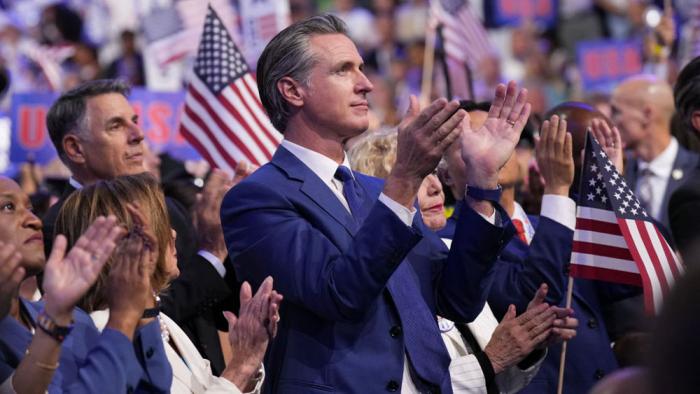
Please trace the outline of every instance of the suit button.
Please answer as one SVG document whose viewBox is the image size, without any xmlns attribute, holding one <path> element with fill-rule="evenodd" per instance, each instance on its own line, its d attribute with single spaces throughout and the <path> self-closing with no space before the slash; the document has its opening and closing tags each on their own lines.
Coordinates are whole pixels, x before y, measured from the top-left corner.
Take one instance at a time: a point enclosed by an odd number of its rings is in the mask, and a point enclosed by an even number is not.
<svg viewBox="0 0 700 394">
<path fill-rule="evenodd" d="M 390 392 L 394 392 L 398 391 L 399 387 L 399 386 L 398 382 L 397 382 L 393 380 L 389 381 L 386 387 L 386 389 Z"/>
<path fill-rule="evenodd" d="M 154 349 L 152 348 L 148 348 L 148 350 L 146 352 L 146 356 L 149 360 L 153 355 L 154 353 Z"/>
<path fill-rule="evenodd" d="M 596 369 L 595 373 L 594 375 L 595 379 L 599 380 L 603 378 L 605 374 L 601 369 Z"/>
<path fill-rule="evenodd" d="M 390 330 L 389 332 L 391 337 L 394 338 L 396 338 L 400 336 L 402 332 L 402 328 L 399 326 L 393 326 Z"/>
<path fill-rule="evenodd" d="M 598 327 L 598 323 L 597 323 L 596 319 L 591 318 L 590 320 L 589 318 L 588 324 L 587 322 L 588 327 L 592 329 L 596 329 Z"/>
</svg>

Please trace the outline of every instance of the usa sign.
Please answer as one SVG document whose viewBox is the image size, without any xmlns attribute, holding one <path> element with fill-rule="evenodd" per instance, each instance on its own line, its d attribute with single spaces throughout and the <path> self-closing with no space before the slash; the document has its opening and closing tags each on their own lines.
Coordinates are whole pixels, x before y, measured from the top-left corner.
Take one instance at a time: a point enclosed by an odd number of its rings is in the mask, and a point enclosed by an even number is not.
<svg viewBox="0 0 700 394">
<path fill-rule="evenodd" d="M 180 92 L 173 93 L 159 92 L 154 92 L 142 89 L 134 89 L 130 95 L 129 100 L 138 116 L 147 141 L 156 152 L 167 151 L 175 157 L 184 160 L 195 160 L 200 158 L 199 154 L 182 138 L 178 131 L 179 117 L 181 113 L 184 100 L 184 93 Z M 46 115 L 51 105 L 58 95 L 51 93 L 20 93 L 13 95 L 10 116 L 12 127 L 12 132 L 10 154 L 10 161 L 14 163 L 30 161 L 45 165 L 57 156 L 46 127 Z"/>
</svg>

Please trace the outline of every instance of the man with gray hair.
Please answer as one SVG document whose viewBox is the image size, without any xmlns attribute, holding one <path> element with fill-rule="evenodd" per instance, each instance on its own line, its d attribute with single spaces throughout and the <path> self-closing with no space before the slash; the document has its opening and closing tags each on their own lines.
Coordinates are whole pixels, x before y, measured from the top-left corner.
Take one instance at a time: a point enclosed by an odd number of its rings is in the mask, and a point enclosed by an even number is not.
<svg viewBox="0 0 700 394">
<path fill-rule="evenodd" d="M 275 36 L 263 51 L 257 67 L 257 80 L 262 102 L 273 123 L 285 137 L 271 161 L 227 193 L 221 208 L 221 219 L 228 251 L 239 278 L 257 286 L 269 274 L 285 297 L 278 334 L 266 359 L 266 392 L 301 393 L 342 392 L 452 392 L 448 368 L 450 361 L 435 319 L 436 313 L 458 322 L 470 322 L 483 308 L 494 260 L 515 231 L 499 204 L 498 170 L 511 155 L 530 112 L 526 91 L 519 91 L 515 83 L 500 85 L 484 126 L 472 130 L 468 115 L 456 101 L 436 100 L 421 111 L 415 97 L 398 129 L 397 160 L 385 182 L 351 171 L 343 144 L 368 128 L 368 104 L 366 96 L 374 88 L 363 72 L 363 61 L 340 19 L 324 14 L 293 24 Z M 466 206 L 457 226 L 453 247 L 449 252 L 439 238 L 425 227 L 413 204 L 422 179 L 434 170 L 447 147 L 461 138 L 461 154 L 467 165 Z M 555 312 L 550 310 L 535 325 L 551 326 Z"/>
<path fill-rule="evenodd" d="M 98 181 L 144 172 L 144 134 L 137 115 L 127 99 L 130 89 L 128 85 L 118 80 L 98 80 L 85 83 L 61 95 L 52 105 L 47 115 L 47 127 L 54 146 L 60 158 L 73 174 L 60 200 L 50 208 L 42 220 L 46 252 L 50 251 L 54 235 L 54 224 L 65 199 L 75 190 Z M 166 295 L 162 296 L 162 309 L 185 330 L 204 357 L 210 359 L 214 373 L 222 371 L 225 366 L 216 326 L 225 331 L 227 325 L 220 311 L 235 309 L 235 296 L 239 289 L 232 270 L 227 271 L 223 262 L 227 255 L 216 212 L 228 184 L 220 173 L 212 176 L 204 188 L 202 209 L 196 210 L 196 229 L 184 207 L 171 198 L 166 199 L 171 225 L 177 233 L 176 246 L 181 276 L 171 284 Z"/>
</svg>

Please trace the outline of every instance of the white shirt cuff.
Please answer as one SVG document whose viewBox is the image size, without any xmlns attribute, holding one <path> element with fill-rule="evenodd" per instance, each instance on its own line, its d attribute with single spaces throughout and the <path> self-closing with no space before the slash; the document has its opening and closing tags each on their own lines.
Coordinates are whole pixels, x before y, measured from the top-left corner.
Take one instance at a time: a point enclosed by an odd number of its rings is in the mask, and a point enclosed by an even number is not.
<svg viewBox="0 0 700 394">
<path fill-rule="evenodd" d="M 205 250 L 200 250 L 197 254 L 207 260 L 216 270 L 222 278 L 226 275 L 226 269 L 222 261 L 217 257 L 211 253 Z"/>
<path fill-rule="evenodd" d="M 542 199 L 540 215 L 546 217 L 563 225 L 573 231 L 575 230 L 576 216 L 576 203 L 570 198 L 565 196 L 559 195 L 545 194 Z"/>
<path fill-rule="evenodd" d="M 413 220 L 416 212 L 416 208 L 409 209 L 393 200 L 387 196 L 383 192 L 379 196 L 379 200 L 388 207 L 391 211 L 395 213 L 402 222 L 407 226 L 412 226 Z"/>
<path fill-rule="evenodd" d="M 496 219 L 496 212 L 495 207 L 493 213 L 489 216 L 487 216 L 477 211 L 478 214 L 492 225 L 495 225 Z"/>
</svg>

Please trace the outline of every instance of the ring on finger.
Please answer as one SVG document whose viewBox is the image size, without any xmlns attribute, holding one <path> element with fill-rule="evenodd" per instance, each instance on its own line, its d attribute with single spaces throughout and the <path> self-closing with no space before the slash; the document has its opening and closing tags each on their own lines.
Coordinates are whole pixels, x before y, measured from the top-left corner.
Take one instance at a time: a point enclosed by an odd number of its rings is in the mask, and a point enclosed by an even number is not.
<svg viewBox="0 0 700 394">
<path fill-rule="evenodd" d="M 516 122 L 511 120 L 506 120 L 506 124 L 507 123 L 512 127 L 514 127 Z"/>
</svg>

